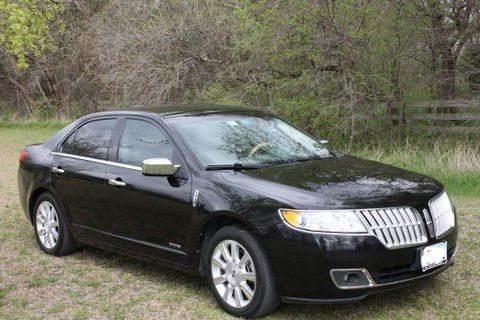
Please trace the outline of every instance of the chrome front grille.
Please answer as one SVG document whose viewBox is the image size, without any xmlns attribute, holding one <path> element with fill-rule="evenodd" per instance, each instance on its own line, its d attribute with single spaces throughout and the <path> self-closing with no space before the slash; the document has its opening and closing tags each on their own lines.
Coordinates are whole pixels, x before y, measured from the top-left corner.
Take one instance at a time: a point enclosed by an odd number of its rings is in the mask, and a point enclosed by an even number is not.
<svg viewBox="0 0 480 320">
<path fill-rule="evenodd" d="M 399 207 L 395 208 L 356 210 L 363 217 L 374 235 L 381 241 L 383 245 L 390 249 L 416 245 L 426 243 L 427 241 L 427 234 L 422 220 L 419 214 L 415 209 L 408 207 Z"/>
<path fill-rule="evenodd" d="M 444 235 L 449 231 L 454 228 L 455 224 L 455 219 L 452 207 L 450 201 L 446 192 L 442 192 L 439 196 L 429 201 L 429 206 L 431 217 L 433 223 L 436 239 Z"/>
</svg>

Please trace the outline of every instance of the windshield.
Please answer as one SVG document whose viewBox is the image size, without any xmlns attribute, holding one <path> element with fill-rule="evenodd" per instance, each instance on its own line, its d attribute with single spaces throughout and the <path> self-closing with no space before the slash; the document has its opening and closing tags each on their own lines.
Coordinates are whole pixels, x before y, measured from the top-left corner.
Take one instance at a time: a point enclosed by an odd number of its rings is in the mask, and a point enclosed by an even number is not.
<svg viewBox="0 0 480 320">
<path fill-rule="evenodd" d="M 229 114 L 212 114 L 196 116 L 182 117 L 175 117 L 166 119 L 180 134 L 188 146 L 203 165 L 208 166 L 242 164 L 268 164 L 290 162 L 329 157 L 330 153 L 321 143 L 285 122 L 273 116 L 257 116 Z"/>
</svg>

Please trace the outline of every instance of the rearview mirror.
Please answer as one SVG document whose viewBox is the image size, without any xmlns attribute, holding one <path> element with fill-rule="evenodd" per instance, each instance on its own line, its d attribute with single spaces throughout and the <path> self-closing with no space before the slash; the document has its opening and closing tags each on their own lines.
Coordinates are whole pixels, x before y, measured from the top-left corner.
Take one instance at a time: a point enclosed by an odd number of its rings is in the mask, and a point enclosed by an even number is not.
<svg viewBox="0 0 480 320">
<path fill-rule="evenodd" d="M 174 174 L 181 165 L 173 165 L 169 159 L 163 158 L 150 158 L 152 159 L 147 159 L 142 162 L 142 172 L 144 175 L 157 176 L 170 176 Z"/>
</svg>

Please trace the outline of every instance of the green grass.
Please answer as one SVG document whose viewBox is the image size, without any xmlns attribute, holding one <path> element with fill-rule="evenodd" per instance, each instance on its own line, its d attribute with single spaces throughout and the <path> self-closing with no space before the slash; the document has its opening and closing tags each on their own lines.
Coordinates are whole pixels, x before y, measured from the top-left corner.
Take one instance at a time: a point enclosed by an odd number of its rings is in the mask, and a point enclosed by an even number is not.
<svg viewBox="0 0 480 320">
<path fill-rule="evenodd" d="M 16 186 L 16 177 L 18 153 L 24 145 L 43 141 L 60 127 L 39 124 L 16 127 L 0 127 L 0 162 L 2 166 L 0 177 L 0 319 L 226 319 L 233 319 L 218 308 L 208 289 L 206 281 L 160 266 L 142 262 L 92 248 L 85 248 L 67 257 L 58 258 L 44 254 L 37 247 L 31 226 L 24 216 L 19 204 Z M 428 174 L 445 183 L 457 207 L 460 230 L 459 250 L 455 265 L 431 281 L 395 291 L 373 296 L 358 304 L 346 305 L 282 305 L 279 310 L 265 319 L 467 319 L 480 319 L 480 227 L 478 180 L 478 151 L 468 146 L 451 146 L 423 148 L 407 146 L 387 152 L 380 149 L 358 150 L 355 154 L 389 163 Z"/>
<path fill-rule="evenodd" d="M 431 145 L 416 146 L 406 145 L 399 148 L 392 148 L 387 152 L 380 148 L 360 150 L 354 153 L 359 156 L 394 165 L 409 170 L 425 174 L 438 180 L 445 185 L 451 195 L 470 196 L 474 197 L 480 195 L 480 147 L 476 144 L 438 142 Z"/>
<path fill-rule="evenodd" d="M 39 121 L 33 120 L 15 121 L 13 122 L 9 120 L 4 120 L 0 119 L 0 128 L 2 129 L 6 128 L 19 129 L 55 129 L 57 130 L 65 126 L 72 121 L 54 120 L 45 120 Z"/>
</svg>

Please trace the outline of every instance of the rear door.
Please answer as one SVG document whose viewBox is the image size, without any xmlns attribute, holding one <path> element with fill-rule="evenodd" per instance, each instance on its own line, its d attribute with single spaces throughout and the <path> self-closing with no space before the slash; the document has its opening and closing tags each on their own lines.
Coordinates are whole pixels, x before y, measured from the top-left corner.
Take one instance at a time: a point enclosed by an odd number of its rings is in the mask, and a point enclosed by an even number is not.
<svg viewBox="0 0 480 320">
<path fill-rule="evenodd" d="M 106 184 L 105 177 L 109 152 L 112 145 L 112 137 L 118 119 L 110 117 L 93 120 L 81 125 L 64 140 L 57 151 L 53 153 L 53 160 L 51 170 L 52 186 L 64 205 L 74 233 L 79 238 L 87 237 L 102 241 L 107 241 L 104 232 L 109 229 L 108 206 L 106 195 L 110 188 Z"/>
<path fill-rule="evenodd" d="M 144 118 L 126 118 L 124 122 L 123 128 L 116 145 L 116 165 L 112 164 L 107 167 L 106 180 L 122 182 L 124 186 L 111 185 L 107 195 L 109 202 L 110 232 L 115 235 L 117 245 L 135 251 L 154 256 L 161 259 L 181 263 L 186 263 L 186 241 L 189 228 L 191 203 L 190 198 L 191 181 L 188 180 L 187 169 L 177 149 L 161 126 L 157 123 Z M 142 161 L 150 158 L 166 158 L 181 166 L 175 175 L 168 177 L 143 175 L 141 169 Z"/>
</svg>

